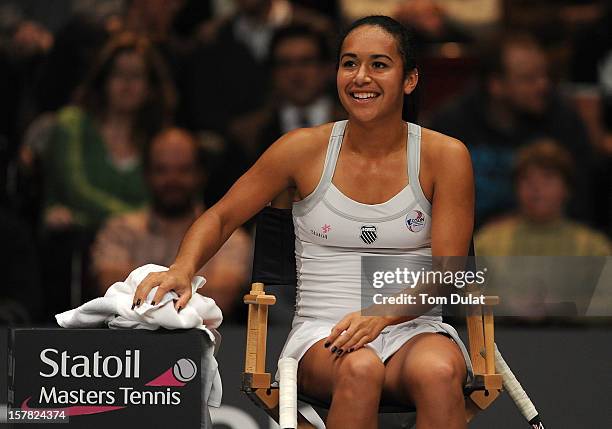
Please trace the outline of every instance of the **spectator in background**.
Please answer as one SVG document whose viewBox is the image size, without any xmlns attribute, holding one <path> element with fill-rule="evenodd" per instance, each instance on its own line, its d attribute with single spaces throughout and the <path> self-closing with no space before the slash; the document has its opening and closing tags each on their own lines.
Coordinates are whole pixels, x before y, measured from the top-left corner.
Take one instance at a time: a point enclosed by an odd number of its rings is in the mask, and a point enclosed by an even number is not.
<svg viewBox="0 0 612 429">
<path fill-rule="evenodd" d="M 163 63 L 146 39 L 124 33 L 111 40 L 103 49 L 93 69 L 80 94 L 78 106 L 68 106 L 57 113 L 57 123 L 43 157 L 43 166 L 45 178 L 45 225 L 52 230 L 76 225 L 92 229 L 110 215 L 128 211 L 143 204 L 146 198 L 140 162 L 141 148 L 161 127 L 171 119 L 174 103 L 174 92 Z"/>
<path fill-rule="evenodd" d="M 236 117 L 258 109 L 265 103 L 269 82 L 266 64 L 268 60 L 270 43 L 275 30 L 291 24 L 305 24 L 331 35 L 332 26 L 330 20 L 316 12 L 294 5 L 287 0 L 236 0 L 237 9 L 235 14 L 208 23 L 200 28 L 199 36 L 203 46 L 194 53 L 192 71 L 190 98 L 187 102 L 189 126 L 196 130 L 211 130 L 223 133 L 230 121 Z"/>
<path fill-rule="evenodd" d="M 210 173 L 216 177 L 214 186 L 207 190 L 207 203 L 214 204 L 249 166 L 249 158 L 240 139 L 229 138 L 228 128 L 235 119 L 260 109 L 266 105 L 272 94 L 270 89 L 269 50 L 271 40 L 276 30 L 289 25 L 307 25 L 332 38 L 332 25 L 328 18 L 313 11 L 291 3 L 287 0 L 237 0 L 235 13 L 206 23 L 199 28 L 198 35 L 201 45 L 194 53 L 188 67 L 190 75 L 184 86 L 190 89 L 185 93 L 183 123 L 199 134 L 215 136 L 214 140 L 221 143 L 214 148 L 215 168 Z"/>
<path fill-rule="evenodd" d="M 92 250 L 93 266 L 101 295 L 113 283 L 125 279 L 132 270 L 147 263 L 153 263 L 168 266 L 173 262 L 183 236 L 190 225 L 205 210 L 200 198 L 204 179 L 204 175 L 196 142 L 190 134 L 182 129 L 172 128 L 163 131 L 154 138 L 145 155 L 145 177 L 151 196 L 151 204 L 144 209 L 112 217 L 98 235 Z M 248 280 L 251 251 L 251 239 L 242 229 L 238 229 L 228 240 L 214 258 L 207 263 L 199 274 L 207 278 L 207 283 L 200 292 L 214 299 L 227 317 L 230 313 Z"/>
<path fill-rule="evenodd" d="M 476 187 L 476 224 L 480 225 L 495 216 L 508 211 L 513 207 L 513 199 L 511 173 L 513 154 L 516 148 L 532 140 L 546 136 L 551 136 L 569 150 L 576 162 L 578 173 L 576 184 L 577 196 L 572 205 L 572 215 L 584 218 L 588 216 L 588 196 L 587 171 L 591 150 L 584 125 L 575 113 L 556 94 L 549 79 L 547 58 L 538 43 L 527 34 L 505 34 L 483 54 L 482 74 L 478 85 L 434 116 L 431 128 L 460 139 L 468 145 L 472 156 Z"/>
<path fill-rule="evenodd" d="M 267 106 L 235 121 L 231 129 L 232 133 L 242 144 L 249 153 L 252 159 L 259 157 L 267 147 L 284 134 L 296 128 L 311 127 L 345 118 L 345 113 L 334 94 L 330 92 L 330 85 L 333 80 L 333 65 L 330 59 L 329 45 L 326 36 L 306 26 L 295 25 L 279 29 L 273 37 L 270 46 L 270 67 L 272 74 L 272 96 Z"/>
<path fill-rule="evenodd" d="M 574 167 L 571 154 L 554 141 L 542 140 L 518 150 L 514 170 L 514 180 L 516 197 L 518 202 L 518 213 L 507 218 L 485 225 L 475 237 L 476 253 L 480 255 L 493 256 L 526 256 L 538 255 L 553 256 L 557 255 L 576 256 L 608 256 L 612 254 L 612 246 L 605 236 L 581 224 L 569 220 L 565 214 L 566 205 L 572 189 L 574 173 Z"/>
<path fill-rule="evenodd" d="M 541 140 L 518 150 L 514 171 L 515 190 L 518 203 L 518 213 L 507 218 L 484 226 L 475 236 L 476 254 L 483 258 L 488 269 L 487 286 L 489 293 L 502 296 L 502 306 L 499 314 L 515 316 L 531 321 L 543 320 L 551 316 L 564 316 L 575 317 L 584 314 L 597 283 L 603 281 L 602 271 L 607 256 L 612 255 L 612 246 L 604 235 L 582 224 L 571 221 L 565 214 L 565 207 L 571 191 L 574 173 L 572 158 L 569 152 L 552 140 Z"/>
</svg>

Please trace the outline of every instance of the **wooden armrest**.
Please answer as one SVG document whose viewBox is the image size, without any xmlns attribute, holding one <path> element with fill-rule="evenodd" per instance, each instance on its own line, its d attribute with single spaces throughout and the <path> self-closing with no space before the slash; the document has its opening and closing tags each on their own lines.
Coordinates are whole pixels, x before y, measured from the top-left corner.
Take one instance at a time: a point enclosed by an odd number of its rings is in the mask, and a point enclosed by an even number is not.
<svg viewBox="0 0 612 429">
<path fill-rule="evenodd" d="M 493 306 L 499 304 L 500 300 L 498 296 L 485 296 L 484 305 L 472 306 L 467 306 L 467 324 L 469 340 L 469 351 L 475 376 L 474 385 L 475 390 L 470 394 L 470 398 L 478 409 L 485 409 L 499 396 L 503 381 L 501 375 L 496 373 L 495 362 L 494 327 Z"/>
<path fill-rule="evenodd" d="M 246 304 L 252 304 L 273 305 L 276 303 L 276 298 L 272 295 L 262 294 L 256 295 L 248 294 L 244 296 L 243 301 Z"/>
<path fill-rule="evenodd" d="M 276 298 L 272 295 L 266 295 L 263 283 L 253 283 L 250 293 L 244 296 L 244 301 L 248 306 L 248 314 L 246 346 L 242 388 L 245 391 L 262 388 L 266 389 L 270 388 L 271 376 L 266 370 L 265 366 L 266 356 L 268 306 L 275 304 Z"/>
</svg>

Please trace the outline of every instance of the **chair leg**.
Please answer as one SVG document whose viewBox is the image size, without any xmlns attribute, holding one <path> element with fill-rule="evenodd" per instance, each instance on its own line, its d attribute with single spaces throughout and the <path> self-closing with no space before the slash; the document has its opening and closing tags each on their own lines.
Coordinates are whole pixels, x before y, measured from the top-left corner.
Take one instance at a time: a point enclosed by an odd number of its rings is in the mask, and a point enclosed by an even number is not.
<svg viewBox="0 0 612 429">
<path fill-rule="evenodd" d="M 257 406 L 265 411 L 270 417 L 276 421 L 278 421 L 279 416 L 278 415 L 279 393 L 277 388 L 271 388 L 269 389 L 261 388 L 244 391 L 251 401 Z"/>
<path fill-rule="evenodd" d="M 469 396 L 468 395 L 465 399 L 466 418 L 466 422 L 469 423 L 476 415 L 481 409 L 473 402 Z"/>
</svg>

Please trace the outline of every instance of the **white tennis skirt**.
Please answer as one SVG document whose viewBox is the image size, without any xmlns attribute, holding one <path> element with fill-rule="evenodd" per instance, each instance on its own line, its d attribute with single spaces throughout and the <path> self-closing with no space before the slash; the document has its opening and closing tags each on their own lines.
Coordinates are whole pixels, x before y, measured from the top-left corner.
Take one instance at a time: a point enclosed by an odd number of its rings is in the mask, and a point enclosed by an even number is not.
<svg viewBox="0 0 612 429">
<path fill-rule="evenodd" d="M 455 329 L 450 325 L 441 321 L 438 317 L 421 316 L 421 317 L 402 323 L 386 327 L 376 339 L 366 345 L 374 350 L 384 364 L 387 360 L 408 341 L 417 335 L 424 333 L 441 333 L 447 335 L 457 343 L 463 355 L 467 370 L 466 386 L 472 385 L 473 377 L 473 367 L 467 350 Z M 336 325 L 334 321 L 296 317 L 293 322 L 292 328 L 279 358 L 291 357 L 299 361 L 308 350 L 317 342 L 329 336 L 332 328 Z M 278 370 L 275 377 L 278 382 L 279 377 Z"/>
</svg>

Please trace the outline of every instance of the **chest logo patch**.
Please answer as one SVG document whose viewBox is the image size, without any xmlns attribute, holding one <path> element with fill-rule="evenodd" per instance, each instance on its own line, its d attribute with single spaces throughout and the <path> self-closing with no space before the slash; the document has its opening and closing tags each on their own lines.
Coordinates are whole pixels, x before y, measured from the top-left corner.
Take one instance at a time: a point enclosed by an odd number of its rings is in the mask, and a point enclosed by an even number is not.
<svg viewBox="0 0 612 429">
<path fill-rule="evenodd" d="M 373 225 L 364 225 L 362 226 L 361 227 L 361 232 L 360 237 L 363 242 L 367 244 L 371 244 L 375 242 L 377 238 L 377 227 Z"/>
<path fill-rule="evenodd" d="M 327 224 L 326 224 L 320 228 L 321 233 L 318 230 L 312 229 L 310 231 L 313 236 L 324 239 L 328 239 L 328 235 L 327 234 L 332 230 L 331 225 Z"/>
<path fill-rule="evenodd" d="M 416 233 L 421 231 L 425 227 L 426 223 L 426 219 L 423 213 L 418 210 L 414 210 L 415 214 L 411 215 L 410 213 L 406 215 L 405 223 L 408 229 L 412 232 Z"/>
</svg>

